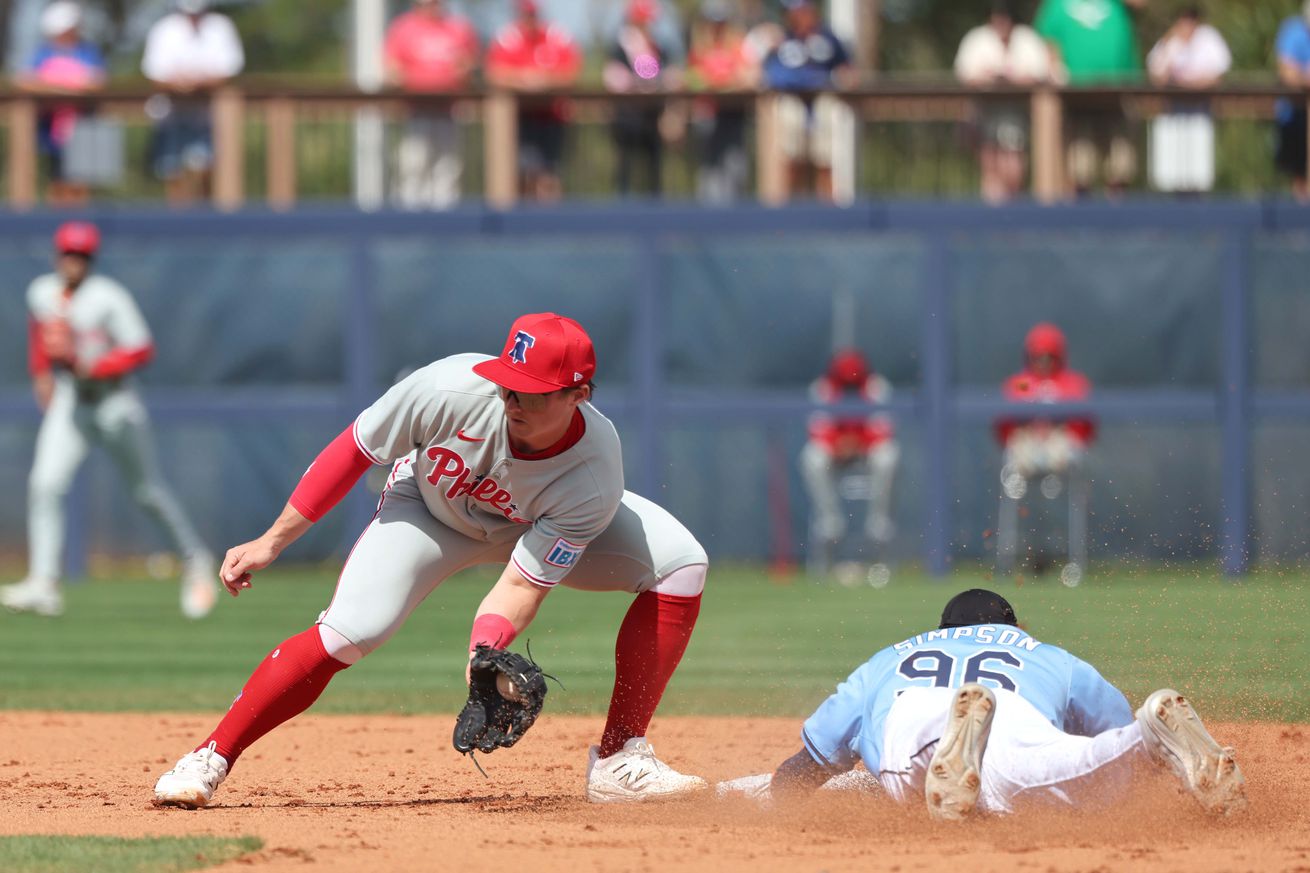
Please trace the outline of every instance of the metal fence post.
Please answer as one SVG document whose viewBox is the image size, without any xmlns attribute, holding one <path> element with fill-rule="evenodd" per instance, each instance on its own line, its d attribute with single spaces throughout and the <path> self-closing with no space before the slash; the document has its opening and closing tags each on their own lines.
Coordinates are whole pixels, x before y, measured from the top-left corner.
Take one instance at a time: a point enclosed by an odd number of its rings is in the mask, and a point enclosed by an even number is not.
<svg viewBox="0 0 1310 873">
<path fill-rule="evenodd" d="M 661 502 L 660 496 L 664 489 L 663 468 L 662 427 L 669 420 L 664 408 L 665 398 L 662 350 L 665 346 L 663 314 L 661 310 L 663 284 L 661 255 L 658 235 L 639 236 L 638 264 L 641 271 L 632 335 L 635 339 L 633 351 L 636 384 L 634 412 L 641 441 L 639 492 L 650 499 Z"/>
<path fill-rule="evenodd" d="M 1251 237 L 1249 231 L 1239 230 L 1228 234 L 1225 242 L 1224 265 L 1225 276 L 1222 294 L 1222 371 L 1221 418 L 1222 440 L 1222 567 L 1227 576 L 1242 576 L 1248 571 L 1251 549 L 1250 508 L 1251 466 L 1250 462 L 1251 420 L 1250 386 L 1248 286 Z"/>
<path fill-rule="evenodd" d="M 951 435 L 954 417 L 951 360 L 952 329 L 949 254 L 948 239 L 938 235 L 926 241 L 922 280 L 921 386 L 922 420 L 925 429 L 927 497 L 924 536 L 925 560 L 930 573 L 935 576 L 943 575 L 949 570 L 950 552 L 953 453 Z"/>
</svg>

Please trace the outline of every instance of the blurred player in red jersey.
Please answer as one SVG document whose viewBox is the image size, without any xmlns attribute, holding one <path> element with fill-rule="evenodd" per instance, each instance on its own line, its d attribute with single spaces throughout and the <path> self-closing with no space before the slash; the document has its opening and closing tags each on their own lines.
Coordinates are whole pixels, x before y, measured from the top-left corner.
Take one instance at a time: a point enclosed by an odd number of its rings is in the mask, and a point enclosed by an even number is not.
<svg viewBox="0 0 1310 873">
<path fill-rule="evenodd" d="M 1039 480 L 1042 495 L 1052 500 L 1068 489 L 1070 502 L 1069 561 L 1061 575 L 1066 584 L 1077 585 L 1085 568 L 1086 512 L 1086 483 L 1082 473 L 1087 450 L 1095 435 L 1095 424 L 1088 416 L 1021 416 L 1010 414 L 997 421 L 996 432 L 1004 451 L 1000 521 L 998 527 L 998 570 L 1006 573 L 1013 572 L 1017 539 L 1018 502 L 1026 495 L 1030 481 Z M 1029 331 L 1024 344 L 1025 368 L 1009 377 L 1003 385 L 1004 398 L 1013 402 L 1049 404 L 1087 400 L 1092 386 L 1085 375 L 1068 367 L 1066 338 L 1061 330 L 1051 323 L 1039 323 Z"/>
<path fill-rule="evenodd" d="M 542 23 L 537 0 L 518 0 L 518 17 L 499 33 L 489 50 L 486 61 L 486 78 L 493 85 L 521 92 L 541 92 L 564 88 L 575 83 L 581 70 L 582 56 L 574 40 L 559 26 Z M 570 106 L 567 100 L 558 97 L 520 99 L 518 118 L 520 193 L 526 198 L 544 202 L 557 202 L 563 196 L 559 170 Z"/>
<path fill-rule="evenodd" d="M 837 414 L 820 410 L 810 416 L 808 441 L 801 454 L 800 465 L 812 508 L 809 567 L 813 573 L 827 573 L 837 545 L 846 532 L 847 520 L 841 504 L 846 482 L 854 496 L 869 501 L 864 530 L 875 558 L 895 533 L 891 515 L 891 486 L 900 454 L 892 423 L 886 414 L 861 415 Z M 893 392 L 888 381 L 872 371 L 863 355 L 853 348 L 838 351 L 831 360 L 827 371 L 810 385 L 811 400 L 830 406 L 847 401 L 886 403 Z M 886 566 L 878 562 L 871 570 L 870 581 L 886 582 Z"/>
</svg>

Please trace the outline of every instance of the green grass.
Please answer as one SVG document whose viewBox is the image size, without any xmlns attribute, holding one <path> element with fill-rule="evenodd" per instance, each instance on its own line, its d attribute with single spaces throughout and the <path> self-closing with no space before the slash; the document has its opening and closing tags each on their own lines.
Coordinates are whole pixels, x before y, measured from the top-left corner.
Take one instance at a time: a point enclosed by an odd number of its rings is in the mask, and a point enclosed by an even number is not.
<svg viewBox="0 0 1310 873">
<path fill-rule="evenodd" d="M 135 873 L 171 873 L 212 867 L 261 848 L 262 843 L 258 838 L 170 837 L 131 839 L 95 836 L 38 836 L 0 837 L 0 869 L 10 873 Z"/>
<path fill-rule="evenodd" d="M 662 709 L 664 713 L 804 716 L 848 673 L 878 649 L 935 625 L 943 602 L 960 589 L 977 585 L 994 587 L 1011 599 L 1030 633 L 1087 659 L 1135 700 L 1166 684 L 1195 695 L 1209 717 L 1310 721 L 1310 704 L 1303 692 L 1310 684 L 1305 574 L 1256 576 L 1236 585 L 1207 570 L 1096 573 L 1077 590 L 1052 582 L 988 582 L 985 575 L 960 572 L 943 582 L 902 571 L 885 590 L 839 588 L 796 579 L 782 585 L 751 567 L 714 568 L 697 632 Z M 284 638 L 309 626 L 332 595 L 335 571 L 302 569 L 263 574 L 238 601 L 226 598 L 206 621 L 190 624 L 177 614 L 175 585 L 141 580 L 101 581 L 69 587 L 67 614 L 58 620 L 0 614 L 0 708 L 106 711 L 223 711 L 259 659 Z M 453 712 L 463 701 L 462 666 L 470 619 L 492 576 L 482 573 L 457 577 L 434 593 L 387 646 L 337 678 L 314 709 L 318 712 Z M 548 706 L 553 712 L 603 713 L 612 679 L 613 639 L 629 597 L 560 589 L 549 596 L 527 638 L 537 659 L 566 686 L 554 689 Z"/>
</svg>

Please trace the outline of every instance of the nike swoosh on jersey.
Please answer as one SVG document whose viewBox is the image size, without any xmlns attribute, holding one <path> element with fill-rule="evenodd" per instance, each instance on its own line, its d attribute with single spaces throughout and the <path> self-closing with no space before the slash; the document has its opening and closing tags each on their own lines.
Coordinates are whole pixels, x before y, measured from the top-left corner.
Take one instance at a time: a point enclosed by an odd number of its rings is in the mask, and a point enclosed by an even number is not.
<svg viewBox="0 0 1310 873">
<path fill-rule="evenodd" d="M 482 437 L 475 437 L 467 435 L 461 428 L 457 432 L 457 438 L 461 440 L 472 442 L 478 442 L 485 441 L 486 438 Z"/>
</svg>

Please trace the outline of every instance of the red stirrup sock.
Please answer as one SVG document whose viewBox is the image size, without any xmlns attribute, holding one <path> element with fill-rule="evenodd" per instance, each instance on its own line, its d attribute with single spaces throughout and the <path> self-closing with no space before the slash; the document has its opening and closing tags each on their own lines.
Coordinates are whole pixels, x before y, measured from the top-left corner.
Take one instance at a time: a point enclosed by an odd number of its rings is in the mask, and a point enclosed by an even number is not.
<svg viewBox="0 0 1310 873">
<path fill-rule="evenodd" d="M 700 608 L 701 596 L 683 597 L 648 591 L 639 595 L 631 605 L 620 628 L 616 644 L 616 677 L 605 728 L 600 746 L 600 757 L 608 757 L 619 751 L 628 739 L 644 735 L 666 688 L 682 657 L 694 628 Z"/>
<path fill-rule="evenodd" d="M 214 741 L 217 753 L 227 759 L 229 770 L 245 749 L 277 726 L 306 710 L 320 695 L 333 675 L 349 666 L 330 657 L 323 646 L 317 626 L 313 627 L 284 641 L 259 664 L 215 730 L 200 748 Z"/>
</svg>

